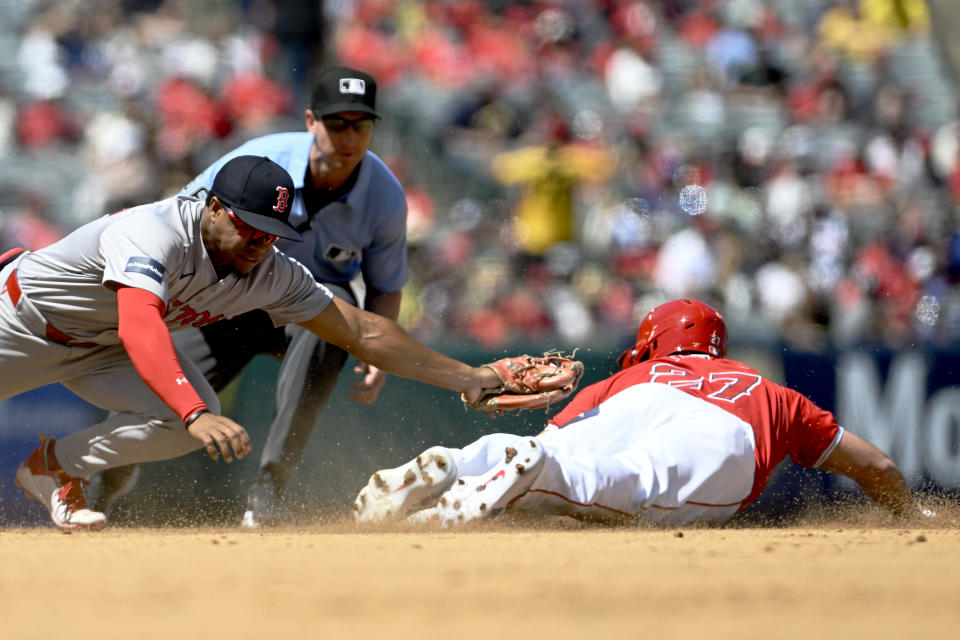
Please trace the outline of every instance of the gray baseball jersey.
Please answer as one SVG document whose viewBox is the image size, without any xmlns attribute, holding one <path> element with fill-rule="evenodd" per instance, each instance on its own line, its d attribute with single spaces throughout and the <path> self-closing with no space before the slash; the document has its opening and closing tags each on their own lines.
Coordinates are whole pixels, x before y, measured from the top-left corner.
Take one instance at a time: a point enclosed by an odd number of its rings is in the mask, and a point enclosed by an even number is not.
<svg viewBox="0 0 960 640">
<path fill-rule="evenodd" d="M 25 256 L 19 263 L 19 283 L 24 294 L 48 322 L 75 339 L 106 345 L 120 343 L 117 336 L 118 316 L 116 293 L 104 285 L 112 283 L 146 289 L 166 302 L 165 324 L 172 331 L 192 326 L 197 327 L 255 309 L 265 309 L 277 326 L 309 320 L 323 310 L 332 298 L 330 292 L 316 282 L 304 266 L 275 249 L 247 275 L 230 274 L 220 280 L 200 237 L 202 200 L 180 196 L 122 211 L 86 224 L 53 245 Z"/>
<path fill-rule="evenodd" d="M 177 197 L 123 211 L 92 221 L 47 248 L 25 254 L 0 271 L 0 400 L 52 382 L 61 382 L 80 397 L 114 414 L 101 422 L 57 440 L 57 456 L 62 466 L 73 476 L 84 477 L 106 468 L 175 457 L 199 448 L 201 443 L 189 435 L 178 416 L 139 376 L 117 336 L 118 317 L 117 296 L 106 284 L 117 283 L 151 291 L 166 303 L 165 323 L 171 331 L 198 326 L 262 307 L 277 325 L 306 321 L 321 312 L 333 298 L 327 289 L 317 283 L 302 264 L 274 250 L 247 275 L 229 274 L 220 280 L 201 240 L 200 226 L 203 203 L 194 198 Z M 211 411 L 219 413 L 218 397 L 195 364 L 178 351 L 185 376 Z M 60 340 L 46 339 L 52 326 L 84 346 L 66 346 Z"/>
</svg>

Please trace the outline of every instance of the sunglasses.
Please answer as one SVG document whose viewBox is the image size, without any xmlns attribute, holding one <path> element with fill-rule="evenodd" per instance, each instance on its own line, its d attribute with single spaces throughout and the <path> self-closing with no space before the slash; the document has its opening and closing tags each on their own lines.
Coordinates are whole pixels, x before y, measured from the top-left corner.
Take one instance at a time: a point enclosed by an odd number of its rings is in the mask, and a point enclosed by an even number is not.
<svg viewBox="0 0 960 640">
<path fill-rule="evenodd" d="M 352 127 L 357 134 L 366 134 L 371 132 L 374 125 L 374 118 L 370 117 L 365 117 L 352 120 L 336 116 L 325 116 L 320 119 L 324 126 L 328 131 L 336 133 L 343 132 Z"/>
<path fill-rule="evenodd" d="M 223 207 L 239 235 L 248 242 L 259 242 L 265 239 L 267 243 L 274 243 L 279 237 L 268 233 L 260 231 L 246 224 L 229 209 L 225 207 Z"/>
</svg>

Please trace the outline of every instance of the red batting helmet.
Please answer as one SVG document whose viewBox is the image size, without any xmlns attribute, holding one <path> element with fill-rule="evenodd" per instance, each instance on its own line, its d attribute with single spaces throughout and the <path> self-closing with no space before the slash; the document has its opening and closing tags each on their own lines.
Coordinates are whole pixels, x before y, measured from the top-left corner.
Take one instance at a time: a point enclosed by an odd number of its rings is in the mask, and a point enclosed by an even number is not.
<svg viewBox="0 0 960 640">
<path fill-rule="evenodd" d="M 719 357 L 725 357 L 728 338 L 726 327 L 722 317 L 716 309 L 695 299 L 679 299 L 655 307 L 644 318 L 639 327 L 636 344 L 619 356 L 617 362 L 624 369 L 651 358 L 662 357 L 681 352 L 697 352 Z"/>
</svg>

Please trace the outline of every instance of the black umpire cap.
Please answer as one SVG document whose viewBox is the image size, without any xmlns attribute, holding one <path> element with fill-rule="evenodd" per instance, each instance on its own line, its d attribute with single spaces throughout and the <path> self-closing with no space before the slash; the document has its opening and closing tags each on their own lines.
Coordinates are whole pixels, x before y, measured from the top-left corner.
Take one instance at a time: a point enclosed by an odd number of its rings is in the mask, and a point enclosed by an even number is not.
<svg viewBox="0 0 960 640">
<path fill-rule="evenodd" d="M 323 70 L 318 77 L 312 96 L 311 109 L 317 118 L 350 111 L 367 113 L 376 118 L 380 117 L 376 110 L 376 99 L 377 87 L 376 82 L 371 75 L 362 71 L 345 67 L 331 67 Z"/>
<path fill-rule="evenodd" d="M 233 158 L 221 167 L 214 179 L 210 192 L 247 225 L 259 231 L 287 239 L 300 241 L 303 237 L 289 223 L 289 215 L 294 196 L 294 186 L 291 177 L 287 171 L 267 157 L 244 155 Z"/>
</svg>

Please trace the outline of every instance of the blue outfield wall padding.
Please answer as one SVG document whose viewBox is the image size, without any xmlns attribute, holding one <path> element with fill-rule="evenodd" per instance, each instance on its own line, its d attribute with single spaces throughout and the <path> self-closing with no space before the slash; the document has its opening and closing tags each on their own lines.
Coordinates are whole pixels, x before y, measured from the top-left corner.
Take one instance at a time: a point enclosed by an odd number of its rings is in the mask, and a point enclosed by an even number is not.
<svg viewBox="0 0 960 640">
<path fill-rule="evenodd" d="M 960 485 L 960 392 L 953 386 L 960 368 L 960 351 L 891 351 L 875 350 L 813 354 L 758 347 L 737 350 L 730 355 L 751 364 L 772 379 L 788 384 L 837 414 L 843 426 L 875 442 L 903 467 L 913 485 L 954 492 Z M 483 435 L 497 431 L 524 434 L 538 433 L 549 414 L 542 411 L 519 412 L 492 419 L 487 414 L 465 410 L 456 394 L 391 375 L 375 405 L 358 405 L 345 398 L 351 390 L 352 362 L 348 362 L 307 446 L 302 463 L 292 472 L 287 492 L 296 514 L 310 520 L 318 514 L 348 516 L 356 494 L 376 469 L 397 466 L 431 445 L 462 446 Z M 243 512 L 246 491 L 255 475 L 272 414 L 278 360 L 259 355 L 238 380 L 220 394 L 225 413 L 247 428 L 254 442 L 254 453 L 233 465 L 211 460 L 201 450 L 173 460 L 144 465 L 138 490 L 118 503 L 112 519 L 114 523 L 150 525 L 237 524 Z M 0 402 L 0 526 L 47 523 L 47 514 L 12 485 L 16 467 L 36 445 L 38 433 L 60 436 L 98 421 L 104 415 L 57 384 Z M 774 474 L 765 493 L 740 516 L 748 518 L 786 519 L 823 499 L 854 491 L 855 487 L 824 472 L 803 469 L 786 460 Z M 613 353 L 580 350 L 577 355 L 587 366 L 581 389 L 613 372 Z M 465 348 L 441 348 L 446 354 L 475 365 L 507 354 L 538 351 L 527 347 L 497 353 Z"/>
</svg>

